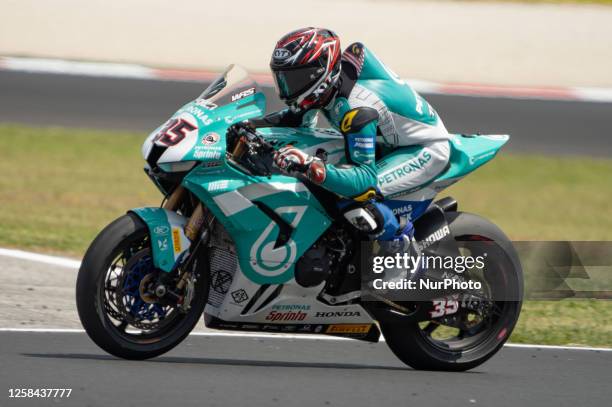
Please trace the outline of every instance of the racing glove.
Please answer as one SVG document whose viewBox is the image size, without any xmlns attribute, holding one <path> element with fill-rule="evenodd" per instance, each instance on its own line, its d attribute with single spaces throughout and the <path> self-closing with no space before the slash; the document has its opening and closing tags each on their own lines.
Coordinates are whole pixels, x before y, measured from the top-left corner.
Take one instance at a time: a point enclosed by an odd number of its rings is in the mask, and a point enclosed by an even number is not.
<svg viewBox="0 0 612 407">
<path fill-rule="evenodd" d="M 289 175 L 299 174 L 304 175 L 310 180 L 318 184 L 324 182 L 326 177 L 326 170 L 325 163 L 320 158 L 311 156 L 299 149 L 290 145 L 288 145 L 275 152 L 274 157 L 274 163 L 281 171 Z"/>
</svg>

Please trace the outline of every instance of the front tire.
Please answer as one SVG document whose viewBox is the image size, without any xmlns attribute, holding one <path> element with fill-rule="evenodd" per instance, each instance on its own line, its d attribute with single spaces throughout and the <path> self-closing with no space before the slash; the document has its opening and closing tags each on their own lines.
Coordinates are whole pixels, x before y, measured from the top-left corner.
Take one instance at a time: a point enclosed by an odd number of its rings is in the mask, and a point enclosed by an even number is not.
<svg viewBox="0 0 612 407">
<path fill-rule="evenodd" d="M 76 289 L 76 300 L 79 317 L 88 335 L 96 344 L 109 353 L 121 358 L 140 360 L 154 357 L 163 354 L 178 345 L 192 330 L 199 320 L 207 301 L 208 283 L 206 262 L 199 259 L 195 262 L 192 271 L 195 275 L 194 294 L 190 309 L 186 312 L 167 306 L 144 301 L 138 289 L 144 275 L 154 275 L 157 271 L 153 267 L 150 252 L 150 243 L 147 226 L 134 214 L 128 214 L 119 218 L 107 226 L 94 240 L 87 251 L 78 274 Z"/>
<path fill-rule="evenodd" d="M 435 338 L 434 331 L 441 325 L 438 321 L 381 324 L 381 328 L 387 343 L 394 354 L 407 365 L 420 370 L 463 371 L 471 369 L 482 364 L 496 353 L 508 339 L 519 317 L 522 301 L 492 301 L 495 312 L 481 329 L 473 332 L 460 332 L 447 338 Z M 458 212 L 446 213 L 451 233 L 459 243 L 467 241 L 482 241 L 495 246 L 497 255 L 494 262 L 498 275 L 504 282 L 505 287 L 512 299 L 521 299 L 523 294 L 523 284 L 522 271 L 518 257 L 510 241 L 498 227 L 485 219 L 473 214 Z"/>
</svg>

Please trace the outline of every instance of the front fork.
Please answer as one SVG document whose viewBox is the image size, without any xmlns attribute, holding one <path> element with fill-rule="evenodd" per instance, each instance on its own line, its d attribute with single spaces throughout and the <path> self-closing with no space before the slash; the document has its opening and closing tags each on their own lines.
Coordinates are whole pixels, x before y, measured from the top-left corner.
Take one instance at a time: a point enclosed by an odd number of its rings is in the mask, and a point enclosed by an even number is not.
<svg viewBox="0 0 612 407">
<path fill-rule="evenodd" d="M 192 245 L 191 247 L 190 255 L 194 253 L 199 248 L 198 246 L 203 243 L 205 244 L 208 236 L 200 233 L 204 224 L 206 223 L 206 232 L 212 226 L 213 216 L 199 201 L 183 228 L 184 235 L 188 238 Z M 171 194 L 163 206 L 163 209 L 174 212 L 176 212 L 185 198 L 187 191 L 184 187 L 179 185 Z M 196 246 L 192 246 L 194 242 Z"/>
<path fill-rule="evenodd" d="M 197 204 L 189 218 L 182 216 L 177 213 L 187 196 L 188 192 L 184 187 L 178 186 L 170 195 L 161 208 L 138 208 L 131 211 L 143 220 L 149 230 L 154 266 L 161 271 L 157 279 L 146 288 L 146 295 L 153 295 L 158 299 L 166 299 L 176 303 L 187 311 L 192 298 L 194 277 L 192 273 L 195 254 L 207 240 L 208 235 L 206 234 L 214 219 L 212 215 L 201 203 Z"/>
<path fill-rule="evenodd" d="M 198 236 L 207 214 L 201 202 L 196 207 L 183 229 L 186 237 L 192 242 L 194 242 Z M 176 213 L 187 192 L 185 188 L 179 185 L 170 195 L 164 204 L 162 208 Z"/>
</svg>

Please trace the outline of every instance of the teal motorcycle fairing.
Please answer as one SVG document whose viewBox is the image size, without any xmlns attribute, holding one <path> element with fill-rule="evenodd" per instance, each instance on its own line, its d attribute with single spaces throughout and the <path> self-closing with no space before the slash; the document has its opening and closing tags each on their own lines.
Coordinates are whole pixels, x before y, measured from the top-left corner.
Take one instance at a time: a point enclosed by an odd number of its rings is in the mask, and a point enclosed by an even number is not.
<svg viewBox="0 0 612 407">
<path fill-rule="evenodd" d="M 143 155 L 147 158 L 154 149 L 163 147 L 163 152 L 157 159 L 158 166 L 168 172 L 188 171 L 181 184 L 196 196 L 214 215 L 234 241 L 241 272 L 251 281 L 257 284 L 283 284 L 293 279 L 295 262 L 321 237 L 333 222 L 317 199 L 299 179 L 283 175 L 253 176 L 228 159 L 226 152 L 226 134 L 228 126 L 239 121 L 263 115 L 265 108 L 265 98 L 247 76 L 231 67 L 203 93 L 203 97 L 185 105 L 165 124 L 151 134 L 143 147 Z M 507 140 L 508 136 L 456 136 L 450 140 L 452 150 L 449 168 L 433 181 L 405 194 L 388 198 L 386 202 L 398 215 L 409 210 L 414 220 L 424 212 L 439 191 L 490 160 Z M 273 128 L 257 130 L 277 146 L 292 144 L 313 155 L 317 150 L 325 150 L 330 164 L 344 162 L 344 142 L 340 133 L 332 129 L 300 128 Z M 153 231 L 160 226 L 178 227 L 178 223 L 164 223 L 164 215 L 159 208 L 140 209 L 134 210 Z M 397 149 L 384 158 L 392 165 L 417 157 L 420 149 L 414 146 Z M 154 265 L 165 271 L 170 271 L 181 253 L 173 257 L 153 245 Z M 173 236 L 163 235 L 167 240 Z"/>
<path fill-rule="evenodd" d="M 501 148 L 509 139 L 509 135 L 454 135 L 451 139 L 451 148 L 450 165 L 448 169 L 434 180 L 438 182 L 453 179 L 461 179 L 495 157 L 495 156 Z"/>
<path fill-rule="evenodd" d="M 197 168 L 184 178 L 183 185 L 197 196 L 222 224 L 233 239 L 236 246 L 237 256 L 242 271 L 250 280 L 259 284 L 282 284 L 292 279 L 295 263 L 301 256 L 325 231 L 331 224 L 331 220 L 317 200 L 301 181 L 294 178 L 276 174 L 269 177 L 251 176 L 229 165 L 214 173 Z M 282 238 L 282 225 L 288 225 L 292 230 L 291 234 Z M 270 219 L 273 212 L 280 220 Z"/>
<path fill-rule="evenodd" d="M 166 272 L 170 272 L 183 253 L 184 253 L 191 247 L 191 242 L 186 236 L 184 232 L 184 227 L 187 222 L 187 218 L 176 213 L 162 208 L 157 208 L 146 207 L 131 209 L 130 212 L 138 216 L 148 226 L 151 243 L 153 262 L 155 267 Z"/>
</svg>

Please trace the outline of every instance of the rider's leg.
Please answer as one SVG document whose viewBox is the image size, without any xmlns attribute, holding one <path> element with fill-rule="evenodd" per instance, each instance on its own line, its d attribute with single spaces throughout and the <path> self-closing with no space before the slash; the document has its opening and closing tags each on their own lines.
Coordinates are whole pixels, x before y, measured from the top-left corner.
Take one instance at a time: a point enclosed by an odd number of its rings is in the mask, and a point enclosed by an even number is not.
<svg viewBox="0 0 612 407">
<path fill-rule="evenodd" d="M 413 237 L 414 232 L 412 224 L 407 218 L 398 219 L 389 207 L 383 203 L 375 200 L 370 200 L 366 202 L 351 205 L 344 213 L 344 217 L 355 227 L 370 238 L 372 240 L 386 241 L 409 240 Z"/>
<path fill-rule="evenodd" d="M 383 157 L 378 168 L 379 189 L 383 196 L 388 196 L 404 192 L 408 193 L 418 187 L 428 183 L 445 170 L 448 164 L 450 153 L 450 146 L 448 141 L 442 140 L 419 146 L 401 147 Z M 354 226 L 373 240 L 386 241 L 402 240 L 406 241 L 412 239 L 414 232 L 412 224 L 407 217 L 398 219 L 387 205 L 374 199 L 367 199 L 360 203 L 345 200 L 343 213 L 345 218 Z"/>
<path fill-rule="evenodd" d="M 427 184 L 443 171 L 447 168 L 450 156 L 450 146 L 447 140 L 433 142 L 419 146 L 401 147 L 384 156 L 379 164 L 378 171 L 379 187 L 383 196 L 388 196 L 404 192 L 408 193 L 418 187 Z"/>
</svg>

